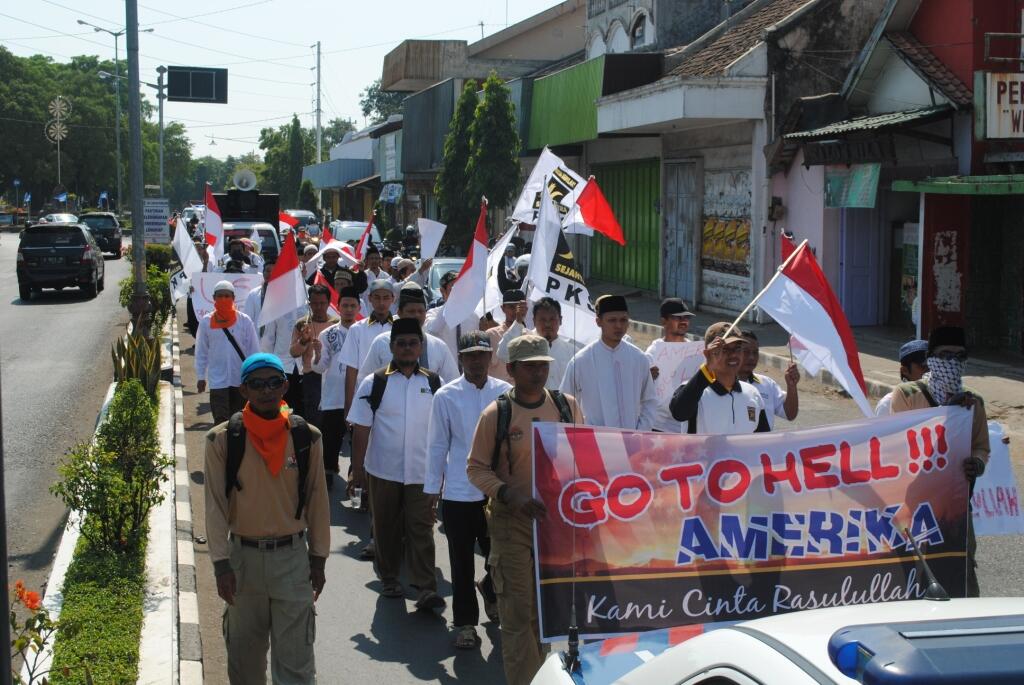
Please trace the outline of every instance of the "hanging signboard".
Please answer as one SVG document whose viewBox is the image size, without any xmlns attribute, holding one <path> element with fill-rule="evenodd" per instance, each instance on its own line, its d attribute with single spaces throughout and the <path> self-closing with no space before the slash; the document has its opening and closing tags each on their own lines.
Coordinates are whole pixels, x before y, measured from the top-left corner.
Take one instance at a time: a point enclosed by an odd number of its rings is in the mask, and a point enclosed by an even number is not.
<svg viewBox="0 0 1024 685">
<path fill-rule="evenodd" d="M 835 208 L 874 208 L 875 204 L 880 172 L 880 163 L 854 164 L 848 167 L 827 167 L 825 175 L 825 201 L 826 207 Z"/>
<path fill-rule="evenodd" d="M 143 217 L 144 239 L 146 243 L 170 244 L 170 234 L 168 221 L 169 211 L 169 200 L 165 198 L 143 198 Z"/>
<path fill-rule="evenodd" d="M 1024 73 L 987 73 L 986 78 L 986 137 L 992 139 L 1014 139 L 1024 138 Z"/>
</svg>

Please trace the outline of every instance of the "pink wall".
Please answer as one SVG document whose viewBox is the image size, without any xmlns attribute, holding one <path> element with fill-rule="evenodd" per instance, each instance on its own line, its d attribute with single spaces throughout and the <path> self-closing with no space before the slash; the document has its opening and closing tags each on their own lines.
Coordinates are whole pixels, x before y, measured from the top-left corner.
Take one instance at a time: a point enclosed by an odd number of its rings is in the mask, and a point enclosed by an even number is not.
<svg viewBox="0 0 1024 685">
<path fill-rule="evenodd" d="M 992 0 L 925 0 L 921 4 L 911 24 L 910 30 L 919 41 L 930 49 L 969 88 L 973 88 L 973 74 L 975 58 L 973 48 L 972 23 L 973 5 L 978 4 L 992 4 Z M 1015 31 L 1018 29 L 1003 28 L 1002 31 Z M 993 0 L 1002 5 L 1006 0 Z"/>
</svg>

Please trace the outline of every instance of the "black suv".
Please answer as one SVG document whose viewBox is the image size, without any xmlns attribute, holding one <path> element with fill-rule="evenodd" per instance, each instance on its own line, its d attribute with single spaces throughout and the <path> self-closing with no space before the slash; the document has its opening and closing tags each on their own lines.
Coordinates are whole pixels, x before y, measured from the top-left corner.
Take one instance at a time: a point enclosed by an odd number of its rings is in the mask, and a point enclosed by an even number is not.
<svg viewBox="0 0 1024 685">
<path fill-rule="evenodd" d="M 88 297 L 93 298 L 104 288 L 105 264 L 98 244 L 86 225 L 65 223 L 48 223 L 30 226 L 21 232 L 16 267 L 20 298 L 24 301 L 29 301 L 33 292 L 46 288 L 79 287 Z"/>
<path fill-rule="evenodd" d="M 112 253 L 114 259 L 120 259 L 122 247 L 122 231 L 115 214 L 110 212 L 91 212 L 79 216 L 79 222 L 84 224 L 89 228 L 100 247 L 105 252 Z"/>
</svg>

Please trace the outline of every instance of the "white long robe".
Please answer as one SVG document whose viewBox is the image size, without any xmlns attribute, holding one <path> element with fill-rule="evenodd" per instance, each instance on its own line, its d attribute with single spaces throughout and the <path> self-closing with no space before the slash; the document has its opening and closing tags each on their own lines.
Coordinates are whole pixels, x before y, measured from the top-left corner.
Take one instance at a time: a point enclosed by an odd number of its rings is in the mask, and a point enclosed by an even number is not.
<svg viewBox="0 0 1024 685">
<path fill-rule="evenodd" d="M 632 344 L 623 341 L 612 349 L 599 340 L 588 345 L 572 358 L 566 368 L 560 390 L 576 398 L 582 408 L 587 424 L 635 430 L 650 431 L 655 423 L 658 402 L 654 383 L 651 377 L 649 358 Z"/>
</svg>

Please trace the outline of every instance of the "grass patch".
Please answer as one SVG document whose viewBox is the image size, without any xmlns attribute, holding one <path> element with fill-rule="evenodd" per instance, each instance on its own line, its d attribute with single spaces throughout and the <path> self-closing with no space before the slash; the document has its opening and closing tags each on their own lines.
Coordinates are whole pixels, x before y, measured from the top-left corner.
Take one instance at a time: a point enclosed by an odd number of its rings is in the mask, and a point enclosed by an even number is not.
<svg viewBox="0 0 1024 685">
<path fill-rule="evenodd" d="M 64 601 L 60 617 L 61 624 L 75 626 L 72 631 L 59 633 L 54 648 L 54 659 L 49 681 L 57 685 L 84 685 L 88 684 L 84 664 L 88 666 L 94 684 L 131 685 L 137 682 L 140 637 L 143 619 L 143 605 L 145 585 L 145 543 L 139 549 L 120 555 L 95 551 L 85 538 L 81 538 L 68 570 L 64 586 Z"/>
</svg>

